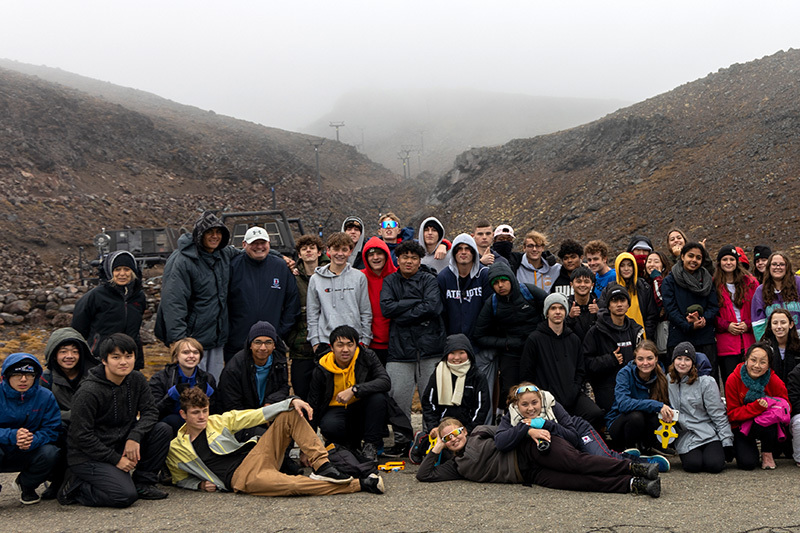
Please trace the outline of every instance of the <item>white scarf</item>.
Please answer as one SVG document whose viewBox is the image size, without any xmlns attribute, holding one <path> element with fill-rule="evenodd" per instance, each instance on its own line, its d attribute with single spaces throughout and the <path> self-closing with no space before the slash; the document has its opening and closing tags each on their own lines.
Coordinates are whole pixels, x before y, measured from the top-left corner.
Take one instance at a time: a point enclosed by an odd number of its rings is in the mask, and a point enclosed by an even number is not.
<svg viewBox="0 0 800 533">
<path fill-rule="evenodd" d="M 438 393 L 438 401 L 439 405 L 461 405 L 465 382 L 465 377 L 471 366 L 470 360 L 455 365 L 445 361 L 440 362 L 436 368 L 436 381 Z M 456 376 L 455 390 L 453 389 L 452 376 Z"/>
<path fill-rule="evenodd" d="M 558 421 L 552 408 L 556 401 L 553 395 L 547 391 L 541 390 L 542 398 L 543 396 L 542 408 L 539 417 L 556 422 L 557 424 Z M 517 425 L 522 421 L 523 417 L 520 413 L 517 404 L 513 403 L 508 407 L 510 419 L 512 427 Z"/>
</svg>

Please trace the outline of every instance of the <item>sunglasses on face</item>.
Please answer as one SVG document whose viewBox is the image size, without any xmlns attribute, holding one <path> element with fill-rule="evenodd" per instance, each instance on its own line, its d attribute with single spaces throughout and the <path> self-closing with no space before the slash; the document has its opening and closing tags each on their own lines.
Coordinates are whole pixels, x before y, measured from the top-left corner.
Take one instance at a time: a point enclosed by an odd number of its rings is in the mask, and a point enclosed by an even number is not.
<svg viewBox="0 0 800 533">
<path fill-rule="evenodd" d="M 532 385 L 526 385 L 520 387 L 516 390 L 516 394 L 519 395 L 529 392 L 539 392 L 539 390 L 536 386 Z"/>
<path fill-rule="evenodd" d="M 454 439 L 456 437 L 460 435 L 465 431 L 465 427 L 460 427 L 455 429 L 446 435 L 443 436 L 442 439 L 445 443 L 447 443 Z"/>
<path fill-rule="evenodd" d="M 396 221 L 392 220 L 386 220 L 382 222 L 381 223 L 381 227 L 384 229 L 393 228 L 397 228 L 398 224 Z"/>
</svg>

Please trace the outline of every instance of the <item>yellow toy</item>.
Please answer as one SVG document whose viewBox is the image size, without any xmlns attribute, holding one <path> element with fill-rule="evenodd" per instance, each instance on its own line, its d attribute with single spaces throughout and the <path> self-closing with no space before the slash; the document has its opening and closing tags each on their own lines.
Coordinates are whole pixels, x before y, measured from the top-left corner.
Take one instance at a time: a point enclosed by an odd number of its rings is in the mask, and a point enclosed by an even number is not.
<svg viewBox="0 0 800 533">
<path fill-rule="evenodd" d="M 394 461 L 392 462 L 388 462 L 384 464 L 378 466 L 378 469 L 384 471 L 399 471 L 405 469 L 405 461 Z"/>
<path fill-rule="evenodd" d="M 654 431 L 655 434 L 659 439 L 661 443 L 661 447 L 665 449 L 679 436 L 674 430 L 676 419 L 668 423 L 661 420 L 661 424 L 659 428 Z"/>
</svg>

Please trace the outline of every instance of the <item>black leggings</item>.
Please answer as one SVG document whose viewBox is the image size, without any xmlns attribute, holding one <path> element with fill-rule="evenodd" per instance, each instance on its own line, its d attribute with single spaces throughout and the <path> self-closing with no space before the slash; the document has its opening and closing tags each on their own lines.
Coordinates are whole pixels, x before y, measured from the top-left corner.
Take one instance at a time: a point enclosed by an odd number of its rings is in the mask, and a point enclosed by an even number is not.
<svg viewBox="0 0 800 533">
<path fill-rule="evenodd" d="M 739 428 L 733 429 L 734 439 L 734 451 L 738 469 L 751 470 L 755 469 L 759 462 L 759 453 L 756 442 L 757 439 L 761 441 L 761 452 L 771 453 L 779 449 L 777 434 L 777 425 L 772 425 L 764 427 L 754 422 L 751 427 L 748 435 L 744 435 Z"/>
<path fill-rule="evenodd" d="M 728 355 L 722 356 L 718 356 L 717 360 L 722 380 L 723 388 L 726 383 L 728 377 L 735 369 L 737 365 L 743 361 L 743 353 L 738 354 Z"/>
<path fill-rule="evenodd" d="M 684 454 L 679 455 L 683 469 L 687 472 L 695 473 L 702 472 L 717 473 L 722 471 L 725 467 L 725 453 L 721 441 L 716 440 L 695 448 Z"/>
<path fill-rule="evenodd" d="M 526 480 L 538 485 L 554 489 L 614 493 L 630 493 L 630 484 L 632 477 L 629 469 L 630 462 L 614 458 L 591 455 L 579 451 L 568 442 L 560 437 L 553 435 L 549 451 L 545 453 L 539 451 L 533 439 L 525 438 L 516 451 L 520 468 Z"/>
<path fill-rule="evenodd" d="M 621 414 L 611 425 L 608 430 L 612 440 L 612 446 L 615 450 L 620 451 L 642 445 L 649 447 L 656 445 L 654 431 L 658 428 L 660 424 L 657 413 L 648 413 L 641 411 L 634 411 Z"/>
</svg>

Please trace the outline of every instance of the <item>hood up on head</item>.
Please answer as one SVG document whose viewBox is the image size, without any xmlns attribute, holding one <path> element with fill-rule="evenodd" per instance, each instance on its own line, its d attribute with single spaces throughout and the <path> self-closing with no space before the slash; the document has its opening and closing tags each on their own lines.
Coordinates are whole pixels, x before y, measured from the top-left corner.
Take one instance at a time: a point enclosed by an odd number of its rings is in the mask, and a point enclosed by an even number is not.
<svg viewBox="0 0 800 533">
<path fill-rule="evenodd" d="M 361 228 L 361 233 L 359 239 L 355 244 L 353 249 L 348 259 L 348 264 L 353 265 L 362 249 L 362 245 L 364 244 L 365 232 L 364 223 L 360 217 L 352 216 L 348 216 L 343 222 L 341 228 L 341 232 L 345 232 L 346 225 L 350 222 L 357 222 Z M 366 257 L 363 258 L 366 265 Z"/>
<path fill-rule="evenodd" d="M 371 237 L 366 243 L 363 248 L 362 256 L 365 267 L 362 271 L 368 276 L 374 276 L 368 262 L 367 258 L 369 250 L 377 248 L 383 251 L 386 255 L 387 260 L 379 277 L 383 278 L 397 271 L 397 268 L 392 261 L 391 254 L 387 245 L 384 240 L 378 237 Z"/>
<path fill-rule="evenodd" d="M 473 261 L 469 276 L 471 279 L 477 276 L 482 266 L 480 262 L 480 256 L 478 252 L 477 246 L 472 236 L 466 233 L 461 233 L 453 240 L 450 255 L 449 269 L 458 277 L 459 276 L 458 269 L 456 262 L 455 251 L 460 244 L 466 244 L 473 250 Z"/>
<path fill-rule="evenodd" d="M 227 246 L 230 240 L 230 232 L 218 217 L 212 211 L 206 211 L 195 223 L 192 234 L 192 239 L 195 244 L 202 249 L 202 235 L 211 228 L 219 228 L 222 233 L 222 239 L 217 249 L 221 249 Z"/>
</svg>

